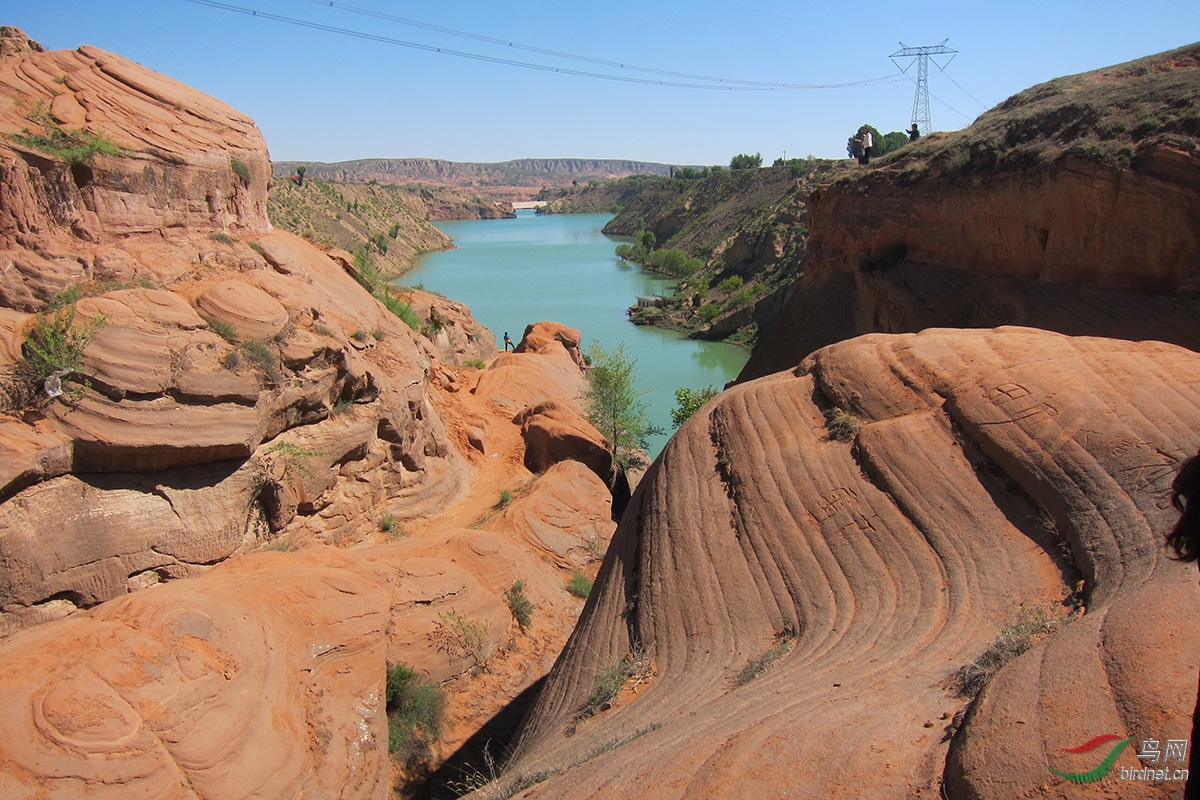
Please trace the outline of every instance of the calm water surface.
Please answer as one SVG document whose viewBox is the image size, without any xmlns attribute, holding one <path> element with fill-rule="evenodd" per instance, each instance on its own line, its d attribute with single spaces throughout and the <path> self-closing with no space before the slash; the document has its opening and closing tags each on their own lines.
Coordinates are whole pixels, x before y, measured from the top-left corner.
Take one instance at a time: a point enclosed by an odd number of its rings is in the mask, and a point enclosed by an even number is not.
<svg viewBox="0 0 1200 800">
<path fill-rule="evenodd" d="M 421 284 L 469 306 L 475 318 L 494 333 L 499 348 L 506 330 L 516 344 L 528 323 L 545 320 L 557 321 L 581 330 L 585 349 L 593 340 L 610 349 L 622 341 L 637 360 L 636 377 L 639 386 L 647 391 L 650 421 L 671 431 L 669 410 L 674 406 L 674 392 L 677 387 L 703 388 L 710 385 L 719 388 L 736 376 L 750 355 L 745 350 L 726 344 L 691 340 L 672 332 L 630 324 L 625 311 L 639 295 L 668 294 L 674 283 L 624 263 L 613 254 L 619 240 L 599 233 L 611 214 L 541 215 L 522 209 L 516 219 L 437 222 L 437 227 L 453 239 L 457 249 L 424 255 L 399 281 L 408 285 Z M 669 436 L 651 437 L 650 455 L 654 458 L 665 444 Z"/>
</svg>

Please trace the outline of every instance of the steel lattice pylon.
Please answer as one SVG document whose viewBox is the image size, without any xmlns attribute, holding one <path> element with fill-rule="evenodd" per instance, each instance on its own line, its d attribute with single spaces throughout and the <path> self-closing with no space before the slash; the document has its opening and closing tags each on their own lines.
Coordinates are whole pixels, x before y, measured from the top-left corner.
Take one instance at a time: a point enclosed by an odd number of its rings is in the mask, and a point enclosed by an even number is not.
<svg viewBox="0 0 1200 800">
<path fill-rule="evenodd" d="M 911 61 L 906 68 L 895 62 L 897 58 L 913 57 L 917 66 L 916 88 L 911 122 L 916 125 L 923 136 L 932 131 L 928 81 L 928 62 L 930 56 L 943 54 L 952 56 L 946 63 L 947 66 L 958 51 L 946 46 L 947 39 L 938 45 L 909 47 L 900 41 L 901 49 L 889 56 L 900 70 L 906 74 L 908 69 L 912 67 Z M 946 65 L 940 65 L 938 69 L 944 69 Z"/>
</svg>

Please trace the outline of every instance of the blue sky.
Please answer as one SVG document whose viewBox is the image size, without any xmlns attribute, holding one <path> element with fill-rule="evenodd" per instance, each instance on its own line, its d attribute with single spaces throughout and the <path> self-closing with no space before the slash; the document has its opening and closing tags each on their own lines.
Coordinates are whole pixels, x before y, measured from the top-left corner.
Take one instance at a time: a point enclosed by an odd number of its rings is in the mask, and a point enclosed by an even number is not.
<svg viewBox="0 0 1200 800">
<path fill-rule="evenodd" d="M 373 157 L 436 157 L 459 161 L 496 161 L 526 157 L 624 158 L 682 164 L 725 164 L 738 152 L 760 152 L 768 163 L 779 156 L 845 157 L 845 139 L 865 121 L 885 132 L 909 126 L 915 85 L 904 77 L 863 86 L 816 90 L 742 91 L 693 89 L 604 80 L 467 59 L 297 26 L 178 0 L 0 0 L 0 24 L 16 25 L 51 50 L 90 44 L 118 53 L 218 97 L 257 120 L 275 160 L 332 161 Z M 888 57 L 901 46 L 936 44 L 946 39 L 959 53 L 943 72 L 931 65 L 932 118 L 935 130 L 961 129 L 986 108 L 1035 83 L 1171 49 L 1200 39 L 1200 3 L 1195 0 L 947 2 L 823 2 L 764 0 L 586 0 L 444 0 L 440 3 L 351 0 L 331 6 L 308 0 L 221 0 L 228 5 L 424 45 L 555 67 L 639 78 L 657 75 L 574 61 L 404 24 L 363 13 L 374 12 L 527 46 L 670 72 L 774 83 L 829 84 L 885 78 L 898 72 Z"/>
</svg>

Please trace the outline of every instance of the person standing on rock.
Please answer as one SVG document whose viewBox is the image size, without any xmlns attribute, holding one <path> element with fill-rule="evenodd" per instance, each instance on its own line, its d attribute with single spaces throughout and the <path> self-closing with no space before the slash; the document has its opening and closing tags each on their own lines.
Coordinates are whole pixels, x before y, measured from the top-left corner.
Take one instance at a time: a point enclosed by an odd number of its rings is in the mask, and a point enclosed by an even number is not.
<svg viewBox="0 0 1200 800">
<path fill-rule="evenodd" d="M 919 129 L 917 123 L 914 122 L 911 128 L 907 131 L 909 138 L 910 143 L 917 141 L 920 135 Z"/>
<path fill-rule="evenodd" d="M 503 336 L 504 348 L 507 353 L 510 349 L 515 349 L 512 343 L 508 332 L 505 332 Z"/>
<path fill-rule="evenodd" d="M 862 163 L 868 166 L 873 143 L 873 137 L 869 128 L 864 126 L 860 143 L 862 155 Z"/>
<path fill-rule="evenodd" d="M 1167 543 L 1174 551 L 1179 560 L 1189 562 L 1200 560 L 1200 452 L 1183 463 L 1172 485 L 1172 505 L 1182 513 L 1175 527 L 1167 537 Z M 1200 800 L 1200 757 L 1197 753 L 1197 747 L 1200 743 L 1200 691 L 1198 691 L 1197 707 L 1194 713 L 1191 737 L 1191 751 L 1189 755 L 1189 775 L 1184 794 L 1185 800 Z"/>
</svg>

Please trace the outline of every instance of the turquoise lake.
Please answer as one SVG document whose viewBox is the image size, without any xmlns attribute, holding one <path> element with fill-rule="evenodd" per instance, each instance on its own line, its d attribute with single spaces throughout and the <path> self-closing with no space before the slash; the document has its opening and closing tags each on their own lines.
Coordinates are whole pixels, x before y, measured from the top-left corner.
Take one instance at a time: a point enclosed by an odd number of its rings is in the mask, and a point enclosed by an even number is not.
<svg viewBox="0 0 1200 800">
<path fill-rule="evenodd" d="M 650 437 L 650 456 L 656 457 L 671 434 L 670 413 L 678 386 L 700 389 L 711 385 L 720 388 L 738 374 L 750 355 L 743 349 L 722 343 L 694 341 L 671 331 L 631 325 L 625 311 L 641 295 L 669 294 L 674 282 L 618 260 L 613 251 L 621 240 L 601 233 L 611 214 L 540 215 L 522 209 L 516 219 L 447 221 L 435 225 L 454 240 L 456 249 L 420 256 L 414 268 L 397 281 L 406 285 L 418 284 L 468 305 L 474 317 L 494 333 L 500 349 L 505 330 L 517 344 L 527 324 L 546 319 L 581 330 L 584 348 L 596 340 L 609 349 L 622 342 L 637 361 L 636 381 L 646 392 L 650 422 L 667 429 L 669 435 Z"/>
</svg>

